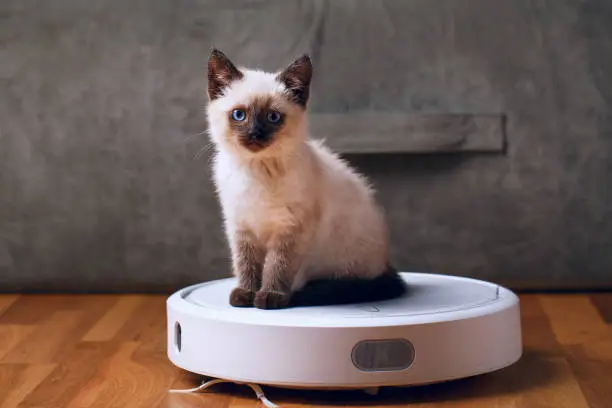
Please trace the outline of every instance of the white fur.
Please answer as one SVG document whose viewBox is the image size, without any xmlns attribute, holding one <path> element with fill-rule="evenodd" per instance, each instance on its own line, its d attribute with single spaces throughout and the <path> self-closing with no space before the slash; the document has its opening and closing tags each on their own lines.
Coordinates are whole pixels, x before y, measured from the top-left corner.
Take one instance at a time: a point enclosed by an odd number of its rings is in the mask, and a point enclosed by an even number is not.
<svg viewBox="0 0 612 408">
<path fill-rule="evenodd" d="M 209 131 L 217 151 L 213 167 L 214 180 L 222 208 L 226 230 L 232 251 L 236 250 L 230 239 L 236 230 L 248 230 L 254 234 L 262 248 L 268 247 L 275 235 L 299 226 L 296 230 L 304 236 L 297 238 L 303 243 L 301 265 L 294 281 L 293 290 L 300 289 L 308 280 L 329 275 L 338 276 L 374 277 L 385 271 L 388 258 L 388 239 L 384 216 L 374 199 L 374 194 L 365 178 L 359 175 L 321 142 L 307 138 L 307 119 L 304 110 L 288 101 L 280 94 L 285 90 L 272 73 L 241 69 L 245 77 L 232 83 L 221 98 L 211 101 L 208 107 Z M 248 105 L 250 100 L 269 96 L 287 115 L 286 134 L 267 148 L 257 153 L 252 153 L 242 146 L 232 137 L 227 118 L 231 110 L 238 105 Z M 260 172 L 260 164 L 267 160 L 275 160 L 281 171 L 272 178 Z M 313 219 L 311 210 L 316 207 L 320 208 L 320 217 Z"/>
</svg>

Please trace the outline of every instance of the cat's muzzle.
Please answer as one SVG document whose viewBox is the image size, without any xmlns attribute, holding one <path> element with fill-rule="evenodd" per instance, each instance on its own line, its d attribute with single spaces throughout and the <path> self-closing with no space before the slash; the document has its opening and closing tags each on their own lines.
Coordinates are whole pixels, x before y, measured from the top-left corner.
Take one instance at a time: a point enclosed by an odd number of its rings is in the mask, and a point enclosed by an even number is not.
<svg viewBox="0 0 612 408">
<path fill-rule="evenodd" d="M 259 151 L 263 149 L 269 145 L 271 138 L 266 135 L 259 133 L 250 133 L 245 136 L 240 140 L 243 146 L 252 151 Z"/>
</svg>

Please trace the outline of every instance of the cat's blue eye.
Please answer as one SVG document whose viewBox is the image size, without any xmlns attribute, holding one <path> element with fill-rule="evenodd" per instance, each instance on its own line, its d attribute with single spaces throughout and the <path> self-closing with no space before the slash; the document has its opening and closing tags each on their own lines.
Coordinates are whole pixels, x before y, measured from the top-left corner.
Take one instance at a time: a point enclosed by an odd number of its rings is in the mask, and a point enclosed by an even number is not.
<svg viewBox="0 0 612 408">
<path fill-rule="evenodd" d="M 279 112 L 275 111 L 270 111 L 267 116 L 267 120 L 271 123 L 277 123 L 279 122 L 281 118 L 281 114 Z"/>
<path fill-rule="evenodd" d="M 246 117 L 246 113 L 244 110 L 238 109 L 234 109 L 232 112 L 232 119 L 236 120 L 237 121 L 243 121 Z"/>
</svg>

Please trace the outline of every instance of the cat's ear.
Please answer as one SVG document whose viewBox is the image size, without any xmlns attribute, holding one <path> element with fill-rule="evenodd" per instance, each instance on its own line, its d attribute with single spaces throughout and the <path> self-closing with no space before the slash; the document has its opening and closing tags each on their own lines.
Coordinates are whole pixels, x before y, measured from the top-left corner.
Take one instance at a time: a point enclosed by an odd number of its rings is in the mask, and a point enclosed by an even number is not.
<svg viewBox="0 0 612 408">
<path fill-rule="evenodd" d="M 243 74 L 234 65 L 227 57 L 227 56 L 217 49 L 213 49 L 211 52 L 208 63 L 208 95 L 211 101 L 221 96 L 222 96 L 223 90 L 231 84 L 231 82 L 242 78 Z"/>
<path fill-rule="evenodd" d="M 309 98 L 311 78 L 312 76 L 312 64 L 309 55 L 304 55 L 291 63 L 288 67 L 278 74 L 277 80 L 284 84 L 292 101 L 304 107 L 307 105 Z"/>
</svg>

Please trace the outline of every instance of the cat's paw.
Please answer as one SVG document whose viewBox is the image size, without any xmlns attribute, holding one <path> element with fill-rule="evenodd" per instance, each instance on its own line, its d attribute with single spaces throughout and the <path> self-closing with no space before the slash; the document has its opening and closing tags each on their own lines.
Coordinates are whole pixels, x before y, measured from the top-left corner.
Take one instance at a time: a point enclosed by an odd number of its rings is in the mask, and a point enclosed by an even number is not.
<svg viewBox="0 0 612 408">
<path fill-rule="evenodd" d="M 252 307 L 255 297 L 255 293 L 239 287 L 233 289 L 230 295 L 229 302 L 231 306 L 236 307 Z"/>
<path fill-rule="evenodd" d="M 255 307 L 261 309 L 280 309 L 289 306 L 290 299 L 289 295 L 284 293 L 273 291 L 265 291 L 261 290 L 263 291 L 259 291 L 255 294 L 254 305 Z"/>
</svg>

